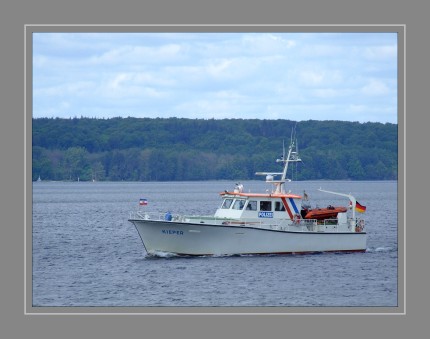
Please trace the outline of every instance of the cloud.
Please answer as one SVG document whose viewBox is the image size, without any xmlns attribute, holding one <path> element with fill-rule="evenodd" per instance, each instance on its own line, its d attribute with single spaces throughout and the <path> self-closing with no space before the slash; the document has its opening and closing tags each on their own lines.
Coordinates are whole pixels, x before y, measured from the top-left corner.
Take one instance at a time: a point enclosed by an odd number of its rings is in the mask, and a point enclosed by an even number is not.
<svg viewBox="0 0 430 339">
<path fill-rule="evenodd" d="M 174 33 L 38 33 L 34 36 L 33 61 L 33 107 L 35 116 L 72 116 L 77 115 L 106 117 L 122 115 L 155 117 L 175 114 L 179 117 L 194 117 L 197 111 L 204 118 L 240 117 L 245 118 L 282 118 L 287 116 L 294 120 L 336 118 L 346 119 L 360 107 L 372 113 L 371 120 L 396 122 L 397 76 L 397 44 L 395 34 L 379 33 L 350 34 L 346 33 Z"/>
<path fill-rule="evenodd" d="M 170 61 L 176 61 L 184 54 L 181 46 L 177 44 L 168 44 L 156 47 L 140 46 L 131 46 L 129 45 L 123 46 L 109 50 L 99 55 L 92 56 L 88 61 L 92 64 L 106 64 L 129 63 L 158 63 Z"/>
<path fill-rule="evenodd" d="M 275 54 L 284 53 L 288 50 L 296 46 L 296 42 L 292 39 L 287 39 L 278 34 L 270 33 L 255 33 L 253 34 L 246 34 L 242 36 L 241 43 L 242 41 L 241 47 L 254 55 L 271 55 Z"/>
<path fill-rule="evenodd" d="M 118 73 L 114 73 L 110 75 L 111 79 L 108 82 L 107 87 L 113 89 L 117 89 L 124 88 L 131 85 L 141 86 L 145 86 L 152 85 L 150 86 L 158 85 L 167 86 L 175 83 L 170 79 L 163 77 L 157 77 L 156 75 L 146 72 L 120 72 Z"/>
<path fill-rule="evenodd" d="M 347 112 L 356 113 L 361 113 L 369 110 L 369 108 L 365 105 L 355 104 L 349 105 Z"/>
<path fill-rule="evenodd" d="M 390 91 L 389 87 L 381 80 L 375 79 L 370 79 L 368 83 L 364 86 L 361 89 L 362 93 L 366 95 L 373 96 L 387 95 Z"/>
<path fill-rule="evenodd" d="M 303 84 L 312 86 L 319 85 L 323 82 L 324 78 L 324 72 L 312 71 L 308 70 L 310 71 L 302 71 L 299 76 L 300 76 L 300 79 Z"/>
<path fill-rule="evenodd" d="M 91 92 L 94 87 L 93 83 L 89 81 L 78 81 L 74 82 L 71 82 L 60 84 L 61 85 L 41 87 L 34 89 L 33 94 L 36 98 L 40 96 L 52 97 L 77 96 L 81 96 Z"/>
<path fill-rule="evenodd" d="M 310 86 L 321 86 L 319 85 L 329 86 L 334 84 L 338 84 L 343 81 L 343 77 L 340 71 L 328 69 L 323 65 L 319 70 L 315 70 L 307 69 L 300 71 L 299 75 L 299 79 L 303 85 Z"/>
<path fill-rule="evenodd" d="M 245 57 L 241 58 L 220 59 L 214 60 L 215 59 L 208 60 L 208 64 L 204 66 L 201 71 L 202 76 L 208 81 L 212 78 L 218 80 L 224 80 L 228 81 L 233 80 L 239 80 L 243 79 L 248 78 L 254 75 L 257 70 L 261 67 L 261 59 Z"/>
<path fill-rule="evenodd" d="M 230 67 L 233 62 L 233 60 L 229 59 L 224 59 L 216 62 L 211 62 L 206 68 L 206 72 L 210 75 L 214 77 L 217 77 L 226 76 L 230 75 L 229 68 L 232 69 Z"/>
<path fill-rule="evenodd" d="M 334 98 L 340 96 L 343 91 L 343 93 L 345 92 L 340 89 L 326 88 L 322 88 L 318 89 L 315 89 L 313 92 L 316 97 L 323 98 Z"/>
<path fill-rule="evenodd" d="M 397 56 L 397 46 L 395 45 L 384 45 L 382 46 L 378 46 L 366 47 L 363 54 L 367 59 L 374 60 L 384 60 L 395 59 Z"/>
</svg>

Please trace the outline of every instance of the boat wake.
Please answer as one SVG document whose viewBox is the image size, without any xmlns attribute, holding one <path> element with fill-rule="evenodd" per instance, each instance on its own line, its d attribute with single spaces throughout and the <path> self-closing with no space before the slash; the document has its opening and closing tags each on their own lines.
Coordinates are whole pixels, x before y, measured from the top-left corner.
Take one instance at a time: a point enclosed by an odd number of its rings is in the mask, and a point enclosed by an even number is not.
<svg viewBox="0 0 430 339">
<path fill-rule="evenodd" d="M 397 251 L 397 249 L 392 247 L 378 247 L 374 248 L 368 248 L 367 247 L 366 252 L 371 253 L 376 253 L 380 252 L 384 253 L 393 252 Z"/>
<path fill-rule="evenodd" d="M 234 257 L 251 256 L 255 256 L 251 254 L 225 254 L 203 255 L 195 255 L 179 254 L 170 252 L 156 251 L 155 251 L 150 253 L 146 253 L 145 258 L 146 259 L 170 258 L 203 258 L 207 257 L 216 258 Z"/>
<path fill-rule="evenodd" d="M 238 254 L 228 254 L 194 255 L 180 254 L 168 252 L 159 251 L 155 251 L 150 253 L 146 253 L 144 259 L 158 259 L 165 258 L 169 259 L 174 258 L 228 258 L 238 257 L 236 258 L 245 257 L 269 257 L 290 256 L 301 256 L 305 254 L 301 253 L 260 253 Z M 304 255 L 313 255 L 332 254 L 337 252 L 328 253 L 322 252 L 309 252 Z"/>
<path fill-rule="evenodd" d="M 153 251 L 155 252 L 147 253 L 146 252 L 145 259 L 163 258 L 166 258 L 181 257 L 181 256 L 175 253 L 159 251 Z"/>
</svg>

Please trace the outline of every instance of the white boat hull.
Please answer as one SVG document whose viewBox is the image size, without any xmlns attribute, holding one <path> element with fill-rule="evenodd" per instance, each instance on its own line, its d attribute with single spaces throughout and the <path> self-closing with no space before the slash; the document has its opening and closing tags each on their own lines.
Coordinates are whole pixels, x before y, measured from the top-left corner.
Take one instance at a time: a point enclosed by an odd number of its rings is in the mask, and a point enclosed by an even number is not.
<svg viewBox="0 0 430 339">
<path fill-rule="evenodd" d="M 324 232 L 282 231 L 246 226 L 215 225 L 153 220 L 131 219 L 129 221 L 134 224 L 140 236 L 148 254 L 155 255 L 160 252 L 165 252 L 183 255 L 223 255 L 246 254 L 277 254 L 300 253 L 329 252 L 364 252 L 366 248 L 366 232 Z"/>
</svg>

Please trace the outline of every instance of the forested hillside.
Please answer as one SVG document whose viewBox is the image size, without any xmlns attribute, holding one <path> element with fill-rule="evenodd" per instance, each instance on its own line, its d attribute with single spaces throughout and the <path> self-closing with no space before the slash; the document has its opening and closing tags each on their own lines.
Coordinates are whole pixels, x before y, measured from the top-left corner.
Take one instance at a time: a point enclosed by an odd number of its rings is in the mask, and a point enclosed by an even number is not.
<svg viewBox="0 0 430 339">
<path fill-rule="evenodd" d="M 256 179 L 255 171 L 279 171 L 281 165 L 274 160 L 282 154 L 283 140 L 288 147 L 292 127 L 296 127 L 300 155 L 303 161 L 294 172 L 294 178 L 298 180 L 333 179 L 374 180 L 397 179 L 397 125 L 391 124 L 332 121 L 311 121 L 296 122 L 285 120 L 253 120 L 231 119 L 215 120 L 167 118 L 169 119 L 129 118 L 95 119 L 85 118 L 61 119 L 57 118 L 32 119 L 33 166 L 32 171 L 33 181 L 40 177 L 44 180 L 100 180 L 154 181 L 226 179 L 237 180 Z"/>
</svg>

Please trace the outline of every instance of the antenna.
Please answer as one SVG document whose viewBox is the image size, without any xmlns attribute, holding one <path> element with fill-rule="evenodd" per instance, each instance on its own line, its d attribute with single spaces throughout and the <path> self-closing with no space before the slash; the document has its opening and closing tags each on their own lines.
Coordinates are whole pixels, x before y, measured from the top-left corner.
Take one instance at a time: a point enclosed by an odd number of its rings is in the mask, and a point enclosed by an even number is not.
<svg viewBox="0 0 430 339">
<path fill-rule="evenodd" d="M 285 141 L 283 138 L 283 151 L 282 160 L 286 161 L 285 160 Z"/>
<path fill-rule="evenodd" d="M 301 162 L 301 160 L 298 154 L 295 143 L 296 141 L 296 126 L 294 126 L 291 131 L 290 144 L 288 149 L 288 153 L 286 156 L 285 144 L 285 140 L 283 140 L 283 154 L 281 159 L 276 159 L 276 162 L 283 162 L 284 167 L 282 172 L 256 172 L 256 175 L 266 175 L 266 182 L 273 184 L 276 188 L 274 193 L 284 193 L 285 191 L 283 186 L 287 182 L 291 182 L 291 179 L 287 178 L 288 167 L 290 162 L 293 163 L 292 168 L 293 172 L 292 175 L 294 178 L 294 163 Z M 282 176 L 278 180 L 273 177 L 278 175 Z M 297 171 L 297 163 L 296 165 L 296 173 Z"/>
<path fill-rule="evenodd" d="M 293 144 L 293 140 L 296 139 L 296 133 L 297 121 L 291 131 L 291 144 Z"/>
<path fill-rule="evenodd" d="M 293 136 L 295 127 L 293 128 L 292 128 L 290 140 L 290 144 L 294 143 L 293 142 Z"/>
</svg>

